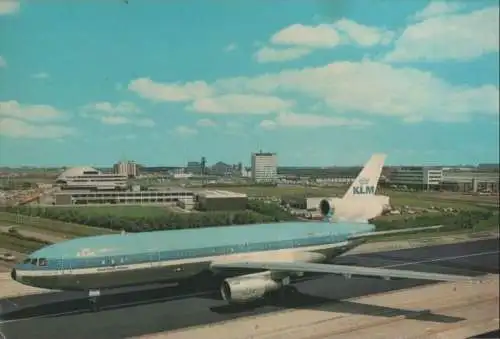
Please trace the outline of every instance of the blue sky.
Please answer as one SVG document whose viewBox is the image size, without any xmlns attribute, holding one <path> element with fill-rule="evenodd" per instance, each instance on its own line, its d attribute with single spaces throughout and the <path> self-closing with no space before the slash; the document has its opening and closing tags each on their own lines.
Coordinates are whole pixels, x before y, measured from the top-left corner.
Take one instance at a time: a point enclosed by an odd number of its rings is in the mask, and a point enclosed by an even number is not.
<svg viewBox="0 0 500 339">
<path fill-rule="evenodd" d="M 372 152 L 387 152 L 389 164 L 454 164 L 498 162 L 499 150 L 498 1 L 406 1 L 394 0 L 284 1 L 129 0 L 128 4 L 120 0 L 56 1 L 35 0 L 18 2 L 1 0 L 0 5 L 0 84 L 0 165 L 108 165 L 119 159 L 132 159 L 148 165 L 181 165 L 206 155 L 209 164 L 217 161 L 250 163 L 250 152 L 260 150 L 277 152 L 281 165 L 346 165 L 363 163 Z"/>
</svg>

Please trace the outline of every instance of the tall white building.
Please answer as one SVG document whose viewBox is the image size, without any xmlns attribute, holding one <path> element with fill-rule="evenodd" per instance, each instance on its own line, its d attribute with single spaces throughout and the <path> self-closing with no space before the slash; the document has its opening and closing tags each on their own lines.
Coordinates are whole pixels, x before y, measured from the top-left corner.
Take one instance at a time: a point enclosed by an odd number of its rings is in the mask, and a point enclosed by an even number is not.
<svg viewBox="0 0 500 339">
<path fill-rule="evenodd" d="M 252 153 L 251 160 L 251 177 L 254 182 L 271 182 L 277 180 L 277 157 L 276 153 L 266 153 L 261 152 L 257 153 Z"/>
<path fill-rule="evenodd" d="M 113 165 L 114 173 L 116 174 L 129 176 L 127 177 L 134 177 L 138 176 L 138 168 L 137 164 L 133 161 L 121 161 Z"/>
</svg>

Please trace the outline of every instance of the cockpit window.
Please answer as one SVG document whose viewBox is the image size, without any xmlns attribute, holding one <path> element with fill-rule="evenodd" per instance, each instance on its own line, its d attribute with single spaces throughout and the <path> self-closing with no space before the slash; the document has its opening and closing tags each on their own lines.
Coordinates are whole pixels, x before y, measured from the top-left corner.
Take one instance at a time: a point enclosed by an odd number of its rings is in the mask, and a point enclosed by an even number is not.
<svg viewBox="0 0 500 339">
<path fill-rule="evenodd" d="M 31 262 L 31 258 L 28 258 L 24 260 L 23 263 L 24 264 L 29 264 Z"/>
<path fill-rule="evenodd" d="M 47 266 L 48 264 L 48 263 L 47 259 L 43 258 L 40 258 L 38 264 L 40 266 Z"/>
<path fill-rule="evenodd" d="M 37 263 L 37 258 L 33 258 L 32 260 L 31 258 L 31 265 L 36 265 Z"/>
</svg>

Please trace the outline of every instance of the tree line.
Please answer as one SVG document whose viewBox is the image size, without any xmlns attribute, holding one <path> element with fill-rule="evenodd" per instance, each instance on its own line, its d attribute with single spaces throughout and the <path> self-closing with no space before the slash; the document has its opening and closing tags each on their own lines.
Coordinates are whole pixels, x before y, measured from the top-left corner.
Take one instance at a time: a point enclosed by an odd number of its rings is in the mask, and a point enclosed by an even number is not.
<svg viewBox="0 0 500 339">
<path fill-rule="evenodd" d="M 79 224 L 116 230 L 123 230 L 129 232 L 135 232 L 159 230 L 174 229 L 181 229 L 250 224 L 267 223 L 296 220 L 296 218 L 285 211 L 275 204 L 270 204 L 260 201 L 250 201 L 247 206 L 248 210 L 238 211 L 213 211 L 198 213 L 178 213 L 165 211 L 165 213 L 160 215 L 138 215 L 134 216 L 116 215 L 111 211 L 107 214 L 92 215 L 87 213 L 85 208 L 66 208 L 62 209 L 54 208 L 45 208 L 25 206 L 20 206 L 7 208 L 7 212 L 62 221 Z"/>
<path fill-rule="evenodd" d="M 63 209 L 22 206 L 8 208 L 8 212 L 62 221 L 115 230 L 123 230 L 127 232 L 132 232 L 209 227 L 293 221 L 298 219 L 281 208 L 279 204 L 254 200 L 248 203 L 248 209 L 243 211 L 225 211 L 194 213 L 180 213 L 166 212 L 160 215 L 148 215 L 124 216 L 114 215 L 111 211 L 106 215 L 89 215 L 84 208 L 67 208 Z M 486 220 L 493 220 L 494 213 L 490 211 L 461 211 L 456 213 L 440 214 L 429 214 L 391 220 L 384 218 L 377 218 L 371 221 L 376 226 L 377 230 L 386 230 L 436 225 L 445 225 L 446 229 L 454 230 L 461 229 L 471 229 L 477 224 Z"/>
</svg>

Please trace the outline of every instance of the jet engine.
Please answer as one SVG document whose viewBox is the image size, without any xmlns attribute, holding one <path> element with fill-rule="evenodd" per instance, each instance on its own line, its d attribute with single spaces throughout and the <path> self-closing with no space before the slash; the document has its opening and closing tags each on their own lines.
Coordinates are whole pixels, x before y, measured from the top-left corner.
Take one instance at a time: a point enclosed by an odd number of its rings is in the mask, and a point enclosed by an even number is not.
<svg viewBox="0 0 500 339">
<path fill-rule="evenodd" d="M 375 195 L 371 196 L 363 196 L 346 198 L 342 199 L 336 198 L 324 199 L 320 201 L 319 208 L 321 213 L 324 217 L 328 217 L 338 221 L 350 221 L 369 220 L 387 212 L 391 210 L 389 197 L 381 195 Z"/>
<path fill-rule="evenodd" d="M 274 280 L 269 276 L 260 276 L 243 276 L 225 279 L 220 288 L 221 295 L 224 300 L 230 303 L 246 303 L 264 297 L 267 293 L 276 291 L 284 286 L 283 280 Z"/>
<path fill-rule="evenodd" d="M 319 209 L 323 217 L 333 216 L 335 211 L 335 204 L 333 199 L 322 199 L 319 204 Z"/>
</svg>

